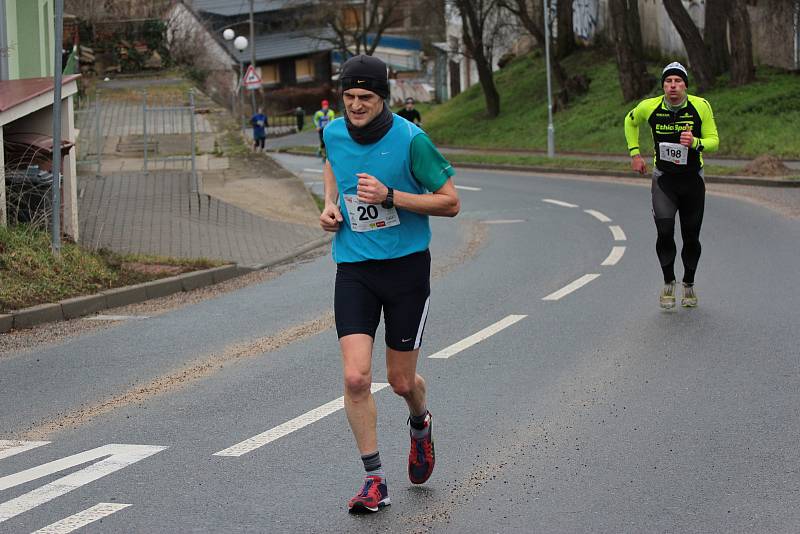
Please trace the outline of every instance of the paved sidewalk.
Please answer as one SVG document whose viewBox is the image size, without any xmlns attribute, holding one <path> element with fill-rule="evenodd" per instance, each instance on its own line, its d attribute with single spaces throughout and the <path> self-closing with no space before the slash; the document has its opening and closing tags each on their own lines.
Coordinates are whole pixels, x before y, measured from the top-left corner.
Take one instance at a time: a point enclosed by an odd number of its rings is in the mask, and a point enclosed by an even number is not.
<svg viewBox="0 0 800 534">
<path fill-rule="evenodd" d="M 235 262 L 242 265 L 259 265 L 281 258 L 325 237 L 321 229 L 304 224 L 298 224 L 260 217 L 233 205 L 210 196 L 191 192 L 191 174 L 182 172 L 162 171 L 149 173 L 119 173 L 97 178 L 83 177 L 80 183 L 79 200 L 81 241 L 87 246 L 108 248 L 115 251 L 189 258 L 203 257 Z"/>
</svg>

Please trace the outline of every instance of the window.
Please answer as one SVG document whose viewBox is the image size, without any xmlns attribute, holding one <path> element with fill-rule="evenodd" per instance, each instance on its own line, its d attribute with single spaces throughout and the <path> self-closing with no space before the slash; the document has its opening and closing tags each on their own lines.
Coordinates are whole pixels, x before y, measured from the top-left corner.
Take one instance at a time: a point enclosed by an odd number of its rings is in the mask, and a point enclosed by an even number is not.
<svg viewBox="0 0 800 534">
<path fill-rule="evenodd" d="M 260 75 L 263 85 L 274 85 L 280 82 L 279 70 L 278 72 L 277 64 L 271 64 L 269 65 L 263 65 L 259 67 Z"/>
<path fill-rule="evenodd" d="M 310 58 L 302 58 L 295 61 L 296 80 L 299 82 L 303 82 L 312 81 L 314 78 L 314 64 Z"/>
</svg>

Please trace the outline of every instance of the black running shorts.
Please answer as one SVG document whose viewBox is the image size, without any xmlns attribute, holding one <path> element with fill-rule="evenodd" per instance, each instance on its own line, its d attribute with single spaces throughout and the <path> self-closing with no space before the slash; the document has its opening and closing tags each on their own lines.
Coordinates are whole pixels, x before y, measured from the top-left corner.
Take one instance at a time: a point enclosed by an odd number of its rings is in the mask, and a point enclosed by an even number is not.
<svg viewBox="0 0 800 534">
<path fill-rule="evenodd" d="M 352 263 L 341 263 L 337 265 L 334 302 L 337 333 L 339 338 L 353 334 L 366 334 L 374 338 L 382 310 L 384 314 L 385 328 L 385 341 L 387 346 L 397 351 L 411 351 L 420 347 L 428 311 L 430 291 L 430 252 L 426 250 L 399 258 L 384 260 L 370 260 Z"/>
</svg>

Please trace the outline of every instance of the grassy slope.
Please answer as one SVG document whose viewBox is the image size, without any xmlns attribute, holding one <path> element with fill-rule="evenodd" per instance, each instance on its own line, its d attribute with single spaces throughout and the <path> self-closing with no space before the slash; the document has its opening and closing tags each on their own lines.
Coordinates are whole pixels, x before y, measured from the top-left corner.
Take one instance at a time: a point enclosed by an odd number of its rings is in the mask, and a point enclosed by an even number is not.
<svg viewBox="0 0 800 534">
<path fill-rule="evenodd" d="M 518 59 L 495 75 L 501 98 L 501 115 L 492 121 L 486 116 L 484 99 L 479 85 L 475 85 L 455 98 L 441 105 L 421 108 L 426 130 L 437 143 L 458 146 L 546 150 L 547 136 L 546 77 L 542 58 L 529 55 Z M 721 140 L 719 155 L 748 157 L 769 154 L 785 158 L 800 158 L 800 138 L 791 126 L 800 124 L 800 79 L 796 76 L 765 68 L 758 71 L 758 82 L 744 87 L 731 88 L 721 79 L 717 88 L 702 95 L 712 103 Z M 590 92 L 573 102 L 568 109 L 555 114 L 556 150 L 567 151 L 610 153 L 627 153 L 622 125 L 624 117 L 634 103 L 623 103 L 615 63 L 612 58 L 599 51 L 583 51 L 565 60 L 565 67 L 572 73 L 584 72 L 592 79 Z M 642 128 L 640 143 L 645 148 L 653 145 L 648 129 Z M 654 74 L 659 70 L 654 64 L 651 69 Z M 659 93 L 654 86 L 653 96 Z"/>
<path fill-rule="evenodd" d="M 163 266 L 168 265 L 179 266 L 183 272 L 220 265 L 221 262 L 202 259 L 178 259 L 136 255 L 119 255 L 104 251 L 90 251 L 70 242 L 63 242 L 60 258 L 52 256 L 49 233 L 21 226 L 11 227 L 0 226 L 0 313 L 81 295 L 91 294 L 106 289 L 152 280 L 171 275 L 163 272 L 143 272 L 127 267 L 132 263 Z"/>
</svg>

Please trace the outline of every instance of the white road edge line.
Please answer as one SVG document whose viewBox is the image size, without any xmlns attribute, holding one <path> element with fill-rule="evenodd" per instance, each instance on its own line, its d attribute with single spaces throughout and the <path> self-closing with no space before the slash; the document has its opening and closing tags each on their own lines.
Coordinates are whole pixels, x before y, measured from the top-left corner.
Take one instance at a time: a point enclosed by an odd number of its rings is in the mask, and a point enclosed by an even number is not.
<svg viewBox="0 0 800 534">
<path fill-rule="evenodd" d="M 587 284 L 601 275 L 599 274 L 587 274 L 555 292 L 554 292 L 541 299 L 547 301 L 556 301 L 573 292 Z"/>
<path fill-rule="evenodd" d="M 344 408 L 344 397 L 340 397 L 273 428 L 213 454 L 215 456 L 238 457 L 253 451 L 267 444 L 313 423 Z M 372 394 L 389 386 L 389 383 L 372 383 L 371 388 Z"/>
<path fill-rule="evenodd" d="M 458 342 L 444 349 L 429 356 L 429 358 L 438 359 L 446 359 L 486 339 L 508 327 L 525 318 L 528 315 L 509 315 L 503 319 Z"/>
<path fill-rule="evenodd" d="M 484 224 L 490 225 L 497 224 L 510 224 L 526 222 L 524 219 L 500 219 L 498 220 L 486 220 L 481 222 Z"/>
<path fill-rule="evenodd" d="M 611 232 L 615 240 L 616 241 L 626 241 L 626 236 L 624 232 L 619 225 L 612 225 L 608 227 Z"/>
<path fill-rule="evenodd" d="M 583 211 L 592 216 L 601 222 L 606 223 L 610 222 L 613 220 L 601 212 L 591 209 L 587 209 Z"/>
<path fill-rule="evenodd" d="M 624 246 L 614 246 L 611 251 L 607 258 L 600 264 L 603 266 L 611 266 L 616 265 L 625 253 L 626 247 Z"/>
<path fill-rule="evenodd" d="M 303 172 L 316 173 L 322 173 L 323 171 L 322 169 L 304 168 L 302 170 Z"/>
<path fill-rule="evenodd" d="M 29 441 L 7 440 L 0 440 L 0 459 L 8 458 L 17 454 L 49 444 L 49 441 Z"/>
<path fill-rule="evenodd" d="M 553 204 L 559 206 L 571 208 L 576 208 L 579 206 L 577 205 L 553 199 L 542 199 L 542 201 L 548 203 Z"/>
<path fill-rule="evenodd" d="M 142 316 L 120 315 L 111 315 L 99 314 L 94 316 L 84 317 L 83 320 L 92 321 L 115 321 L 136 320 L 140 320 L 149 319 L 149 316 Z"/>
<path fill-rule="evenodd" d="M 32 534 L 66 534 L 79 529 L 91 523 L 111 515 L 116 512 L 131 506 L 131 504 L 113 503 L 98 503 L 97 505 L 63 519 L 36 531 Z"/>
<path fill-rule="evenodd" d="M 467 186 L 459 185 L 455 185 L 455 188 L 470 191 L 482 191 L 482 188 L 478 187 Z"/>
</svg>

